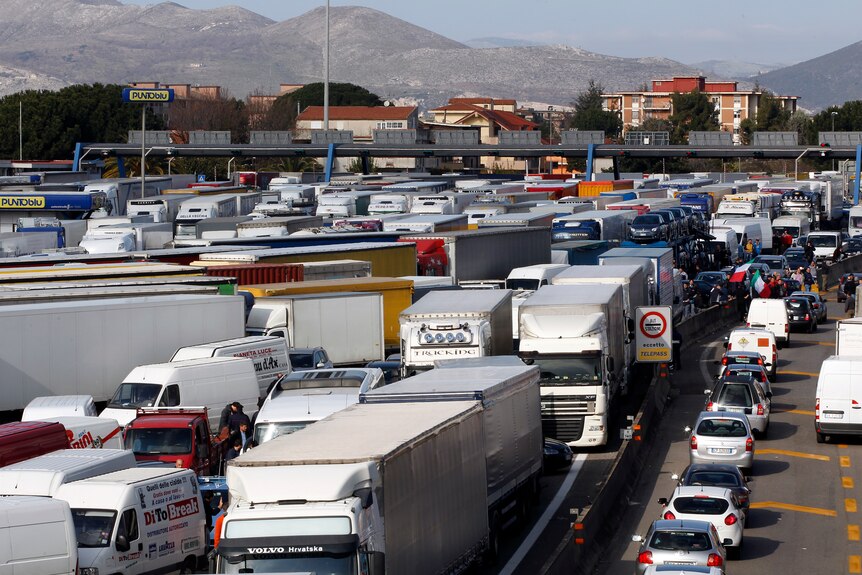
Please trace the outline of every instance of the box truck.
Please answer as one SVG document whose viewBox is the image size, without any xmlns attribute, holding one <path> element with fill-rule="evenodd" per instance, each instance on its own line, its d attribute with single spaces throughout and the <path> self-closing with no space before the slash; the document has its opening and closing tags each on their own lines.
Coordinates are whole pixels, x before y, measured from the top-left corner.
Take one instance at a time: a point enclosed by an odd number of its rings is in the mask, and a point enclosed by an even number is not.
<svg viewBox="0 0 862 575">
<path fill-rule="evenodd" d="M 391 403 L 421 403 L 477 400 L 481 401 L 487 476 L 487 502 L 492 549 L 496 544 L 503 524 L 513 517 L 523 522 L 529 515 L 530 508 L 538 491 L 543 459 L 543 442 L 537 367 L 524 365 L 516 356 L 503 356 L 496 358 L 482 358 L 439 362 L 436 369 L 361 394 L 359 402 L 368 404 Z M 503 365 L 499 360 L 504 357 L 511 359 L 511 364 Z"/>
<path fill-rule="evenodd" d="M 334 365 L 363 365 L 370 361 L 381 360 L 385 357 L 383 299 L 380 293 L 356 293 L 337 292 L 333 293 L 310 294 L 261 298 L 256 301 L 248 317 L 246 328 L 249 335 L 275 335 L 286 339 L 290 347 L 322 347 L 326 349 Z"/>
<path fill-rule="evenodd" d="M 0 376 L 5 390 L 0 397 L 0 411 L 22 409 L 35 397 L 49 395 L 92 395 L 95 401 L 107 401 L 118 385 L 135 366 L 167 360 L 176 349 L 185 345 L 242 336 L 244 331 L 245 301 L 241 296 L 161 295 L 152 297 L 103 299 L 0 306 Z"/>
<path fill-rule="evenodd" d="M 572 240 L 601 240 L 618 242 L 622 241 L 627 237 L 629 224 L 637 214 L 632 210 L 590 210 L 566 216 L 555 218 L 552 222 L 553 241 L 558 242 Z"/>
<path fill-rule="evenodd" d="M 475 562 L 488 548 L 487 481 L 481 401 L 454 401 L 421 403 L 354 405 L 292 434 L 278 437 L 228 462 L 226 476 L 232 498 L 220 532 L 216 573 L 230 573 L 239 570 L 296 573 L 378 573 L 428 575 L 459 572 Z"/>
<path fill-rule="evenodd" d="M 143 198 L 135 198 L 127 200 L 126 215 L 131 216 L 143 215 L 148 216 L 156 223 L 173 223 L 178 215 L 181 204 L 185 201 L 195 197 L 193 194 L 177 194 L 175 195 L 166 195 L 154 196 Z"/>
<path fill-rule="evenodd" d="M 183 238 L 196 238 L 196 224 L 200 221 L 208 218 L 221 217 L 234 217 L 240 215 L 237 210 L 238 204 L 235 194 L 219 194 L 213 195 L 197 196 L 182 202 L 175 220 L 175 236 Z"/>
<path fill-rule="evenodd" d="M 858 306 L 859 298 L 857 298 L 857 317 L 845 319 L 839 319 L 836 323 L 836 332 L 835 355 L 840 356 L 862 356 L 862 317 L 859 313 Z"/>
<path fill-rule="evenodd" d="M 599 265 L 620 265 L 631 264 L 644 266 L 647 274 L 650 288 L 649 292 L 648 305 L 674 306 L 679 307 L 679 302 L 675 301 L 674 288 L 673 259 L 673 250 L 669 248 L 637 247 L 626 247 L 624 248 L 614 248 L 605 252 L 598 257 Z"/>
<path fill-rule="evenodd" d="M 626 384 L 627 371 L 625 343 L 628 339 L 628 327 L 624 317 L 623 291 L 620 285 L 553 285 L 540 288 L 521 305 L 519 355 L 527 364 L 540 366 L 543 434 L 573 446 L 594 446 L 607 444 L 609 435 L 609 414 L 621 388 Z"/>
<path fill-rule="evenodd" d="M 401 358 L 403 376 L 432 368 L 435 360 L 512 354 L 512 347 L 511 290 L 488 290 L 432 291 L 401 313 Z"/>
<path fill-rule="evenodd" d="M 119 224 L 98 227 L 87 232 L 83 237 L 79 245 L 89 254 L 117 253 L 158 249 L 162 249 L 173 240 L 173 225 L 168 222 L 163 223 L 149 223 Z"/>
</svg>

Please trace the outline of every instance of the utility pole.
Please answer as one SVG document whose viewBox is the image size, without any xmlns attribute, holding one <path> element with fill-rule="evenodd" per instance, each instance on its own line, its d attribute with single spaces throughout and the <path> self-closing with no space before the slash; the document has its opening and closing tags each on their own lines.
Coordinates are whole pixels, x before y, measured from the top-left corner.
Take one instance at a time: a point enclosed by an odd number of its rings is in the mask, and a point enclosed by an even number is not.
<svg viewBox="0 0 862 575">
<path fill-rule="evenodd" d="M 329 69 L 330 37 L 330 0 L 326 0 L 325 21 L 325 37 L 324 64 L 324 110 L 323 129 L 328 131 L 329 127 Z"/>
</svg>

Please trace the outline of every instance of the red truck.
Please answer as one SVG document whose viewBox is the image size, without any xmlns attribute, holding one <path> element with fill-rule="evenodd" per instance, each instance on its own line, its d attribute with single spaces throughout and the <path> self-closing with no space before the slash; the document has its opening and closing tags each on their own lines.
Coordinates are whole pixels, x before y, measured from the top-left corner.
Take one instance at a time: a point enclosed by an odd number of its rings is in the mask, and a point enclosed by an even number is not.
<svg viewBox="0 0 862 575">
<path fill-rule="evenodd" d="M 61 449 L 66 449 L 70 447 L 69 440 L 65 428 L 62 424 L 54 422 L 30 421 L 26 422 L 16 422 L 0 425 L 0 467 L 8 465 Z"/>
<path fill-rule="evenodd" d="M 135 419 L 127 426 L 124 437 L 124 447 L 134 452 L 137 461 L 158 461 L 173 464 L 181 460 L 181 466 L 195 471 L 199 476 L 218 475 L 223 471 L 222 467 L 227 447 L 227 437 L 210 435 L 207 410 L 204 406 L 189 408 L 139 408 Z"/>
</svg>

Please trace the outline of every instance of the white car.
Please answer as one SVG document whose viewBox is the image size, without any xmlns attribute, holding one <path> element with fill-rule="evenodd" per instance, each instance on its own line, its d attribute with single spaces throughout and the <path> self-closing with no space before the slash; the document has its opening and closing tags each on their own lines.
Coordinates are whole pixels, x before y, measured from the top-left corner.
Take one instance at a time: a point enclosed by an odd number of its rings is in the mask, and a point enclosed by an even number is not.
<svg viewBox="0 0 862 575">
<path fill-rule="evenodd" d="M 667 520 L 694 520 L 709 521 L 716 529 L 729 555 L 738 557 L 743 543 L 744 513 L 737 497 L 730 489 L 720 487 L 698 486 L 677 486 L 670 500 L 662 498 L 657 501 L 664 507 L 660 518 Z"/>
</svg>

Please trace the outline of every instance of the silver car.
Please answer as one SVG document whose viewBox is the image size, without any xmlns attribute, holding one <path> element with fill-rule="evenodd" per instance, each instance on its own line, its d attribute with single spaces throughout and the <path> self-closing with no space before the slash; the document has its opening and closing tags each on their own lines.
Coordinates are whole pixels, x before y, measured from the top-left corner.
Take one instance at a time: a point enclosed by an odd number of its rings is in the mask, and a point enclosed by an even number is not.
<svg viewBox="0 0 862 575">
<path fill-rule="evenodd" d="M 716 529 L 709 521 L 695 520 L 655 520 L 644 537 L 637 535 L 632 537 L 632 541 L 640 543 L 636 560 L 636 575 L 644 575 L 648 566 L 671 565 L 681 567 L 697 566 L 716 567 L 723 570 L 726 560 L 726 551 Z"/>
<path fill-rule="evenodd" d="M 733 412 L 709 412 L 705 411 L 700 413 L 693 428 L 686 426 L 685 431 L 690 434 L 690 463 L 719 463 L 732 464 L 745 470 L 750 470 L 753 465 L 755 450 L 755 443 L 749 422 L 745 414 Z"/>
<path fill-rule="evenodd" d="M 743 543 L 744 521 L 744 514 L 739 501 L 733 491 L 727 488 L 710 486 L 677 486 L 670 500 L 661 497 L 658 502 L 663 505 L 662 519 L 707 520 L 715 527 L 729 557 L 738 558 Z"/>
<path fill-rule="evenodd" d="M 694 566 L 657 565 L 656 565 L 649 565 L 643 575 L 724 575 L 724 571 L 718 567 Z"/>
</svg>

